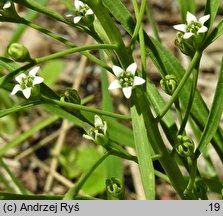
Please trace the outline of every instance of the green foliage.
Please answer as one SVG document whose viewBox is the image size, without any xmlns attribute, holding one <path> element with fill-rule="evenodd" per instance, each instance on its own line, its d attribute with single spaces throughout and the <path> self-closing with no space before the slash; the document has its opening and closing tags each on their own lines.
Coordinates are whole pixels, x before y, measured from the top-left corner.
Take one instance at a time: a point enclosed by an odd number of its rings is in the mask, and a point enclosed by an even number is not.
<svg viewBox="0 0 223 216">
<path fill-rule="evenodd" d="M 181 45 L 180 50 L 190 56 L 188 68 L 184 68 L 180 60 L 161 42 L 151 8 L 146 0 L 138 1 L 132 0 L 134 12 L 128 10 L 122 0 L 82 0 L 88 7 L 79 11 L 70 1 L 60 0 L 67 10 L 79 15 L 82 20 L 77 22 L 77 16 L 75 22 L 64 14 L 60 14 L 47 6 L 48 0 L 35 1 L 31 0 L 14 0 L 4 8 L 1 2 L 0 15 L 0 22 L 8 22 L 17 23 L 17 29 L 9 40 L 10 54 L 14 61 L 8 57 L 6 50 L 0 58 L 0 136 L 17 132 L 16 128 L 18 118 L 23 117 L 27 110 L 38 108 L 38 113 L 48 113 L 47 117 L 28 130 L 22 132 L 11 139 L 0 149 L 0 156 L 4 156 L 11 149 L 17 147 L 34 135 L 59 119 L 65 120 L 88 133 L 93 126 L 96 131 L 92 134 L 99 145 L 103 134 L 107 145 L 96 146 L 90 145 L 80 145 L 74 148 L 64 145 L 61 153 L 58 146 L 59 162 L 61 174 L 72 181 L 74 185 L 62 196 L 30 195 L 24 187 L 0 158 L 0 164 L 23 195 L 18 195 L 14 189 L 0 172 L 0 179 L 7 193 L 0 192 L 0 199 L 94 199 L 90 197 L 79 197 L 79 191 L 91 196 L 95 196 L 109 190 L 108 199 L 123 199 L 125 185 L 121 185 L 124 172 L 122 160 L 132 160 L 138 164 L 143 187 L 146 199 L 156 199 L 155 174 L 171 184 L 182 199 L 207 199 L 209 191 L 221 194 L 222 188 L 214 162 L 208 153 L 209 147 L 213 147 L 223 164 L 223 132 L 220 123 L 223 111 L 223 59 L 210 110 L 208 108 L 197 85 L 203 51 L 223 35 L 223 23 L 222 19 L 213 29 L 213 24 L 221 2 L 220 0 L 207 0 L 203 14 L 211 16 L 204 24 L 198 19 L 196 25 L 201 32 L 196 32 L 197 40 L 185 35 L 189 30 L 188 26 L 190 22 L 185 20 L 187 12 L 195 13 L 197 4 L 194 0 L 178 0 L 179 10 L 186 30 L 181 30 L 178 34 L 178 45 Z M 65 68 L 64 57 L 75 53 L 79 53 L 101 67 L 101 103 L 96 104 L 97 108 L 87 104 L 85 98 L 81 100 L 79 92 L 71 88 L 61 94 L 62 90 L 54 88 Z M 25 47 L 18 45 L 19 41 L 27 28 L 32 28 L 60 43 L 65 48 L 60 51 L 32 59 Z M 45 28 L 41 23 L 32 21 L 42 13 L 56 23 L 60 22 L 68 27 L 77 29 L 85 34 L 94 38 L 97 43 L 86 44 L 79 46 L 62 35 Z M 166 98 L 148 75 L 147 59 L 148 55 L 157 69 L 162 79 L 161 86 L 170 97 Z M 128 85 L 124 87 L 119 84 L 124 71 L 134 62 L 137 62 L 137 69 L 133 71 L 126 77 Z M 121 88 L 126 95 L 130 95 L 128 102 L 117 98 L 114 99 L 108 89 Z M 143 30 L 145 13 L 146 13 L 156 38 L 151 37 Z M 17 14 L 14 2 L 28 9 L 25 16 Z M 29 74 L 29 78 L 24 79 L 34 66 L 40 66 L 41 70 L 36 80 L 36 74 Z M 207 166 L 207 171 L 196 162 L 202 155 Z M 158 162 L 166 174 L 154 170 L 154 160 Z M 117 80 L 109 85 L 108 72 L 116 76 Z M 32 93 L 31 97 L 24 101 L 24 97 L 20 97 L 25 90 Z M 120 105 L 124 101 L 126 115 L 119 114 Z M 128 44 L 123 39 L 123 30 L 129 34 L 130 40 Z M 136 156 L 128 153 L 126 147 L 130 147 L 136 150 Z M 136 59 L 133 53 L 139 48 L 141 59 Z M 34 86 L 39 90 L 39 95 L 32 95 Z M 103 127 L 96 120 L 95 115 L 100 116 Z M 89 8 L 93 11 L 94 15 L 84 14 Z M 185 128 L 190 125 L 192 130 L 192 136 Z M 18 92 L 17 96 L 10 97 L 11 91 Z M 184 168 L 188 172 L 181 172 L 180 166 Z M 94 23 L 82 22 L 89 19 Z M 94 49 L 94 54 L 89 53 Z M 99 57 L 96 53 L 99 49 Z"/>
<path fill-rule="evenodd" d="M 51 87 L 57 82 L 62 71 L 63 71 L 64 65 L 63 61 L 59 60 L 55 60 L 50 62 L 49 62 L 42 67 L 40 74 L 44 79 L 45 84 Z"/>
<path fill-rule="evenodd" d="M 59 159 L 62 167 L 62 171 L 64 175 L 70 179 L 78 178 L 77 177 L 81 174 L 89 169 L 93 163 L 99 159 L 102 154 L 100 151 L 94 148 L 89 146 L 85 147 L 72 148 L 67 146 L 68 145 L 64 145 L 64 147 Z M 101 164 L 92 174 L 88 179 L 82 189 L 83 192 L 92 196 L 96 195 L 103 192 L 105 189 L 105 185 L 106 175 L 105 168 L 104 164 Z"/>
</svg>

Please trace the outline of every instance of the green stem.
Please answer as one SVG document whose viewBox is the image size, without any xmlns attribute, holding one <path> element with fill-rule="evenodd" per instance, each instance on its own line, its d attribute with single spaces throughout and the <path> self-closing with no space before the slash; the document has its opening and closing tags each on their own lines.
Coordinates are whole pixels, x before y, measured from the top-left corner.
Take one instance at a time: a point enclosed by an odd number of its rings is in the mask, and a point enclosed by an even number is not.
<svg viewBox="0 0 223 216">
<path fill-rule="evenodd" d="M 59 52 L 46 56 L 40 58 L 36 58 L 35 60 L 36 64 L 37 64 L 48 61 L 53 59 L 62 57 L 66 55 L 87 50 L 104 49 L 116 49 L 117 47 L 116 45 L 110 44 L 96 44 L 94 45 L 89 45 L 77 47 L 72 48 Z"/>
<path fill-rule="evenodd" d="M 194 56 L 189 67 L 186 72 L 179 84 L 175 91 L 174 92 L 168 103 L 166 105 L 160 115 L 158 116 L 157 117 L 158 120 L 162 119 L 164 115 L 165 115 L 172 105 L 176 99 L 177 99 L 178 95 L 186 82 L 191 74 L 193 70 L 197 64 L 200 59 L 201 56 L 201 52 L 199 51 L 197 51 Z"/>
<path fill-rule="evenodd" d="M 77 104 L 70 103 L 57 100 L 55 100 L 43 97 L 43 100 L 49 103 L 53 103 L 59 105 L 59 106 L 68 108 L 80 110 L 94 113 L 96 114 L 108 116 L 114 118 L 125 120 L 131 120 L 131 117 L 129 116 L 118 114 L 106 111 L 93 108 L 84 106 Z"/>
<path fill-rule="evenodd" d="M 182 119 L 183 119 L 181 111 L 180 102 L 179 103 L 179 99 L 177 96 L 176 102 L 175 100 L 174 104 L 176 108 L 177 115 L 179 120 L 180 126 L 182 123 Z"/>
<path fill-rule="evenodd" d="M 111 154 L 108 152 L 107 152 L 97 161 L 96 162 L 83 176 L 82 174 L 82 176 L 77 184 L 69 190 L 68 191 L 65 195 L 64 194 L 63 200 L 70 200 L 75 198 L 87 180 L 91 175 L 96 168 Z"/>
<path fill-rule="evenodd" d="M 146 9 L 147 1 L 148 0 L 142 0 L 141 6 L 140 9 L 139 13 L 138 11 L 138 4 L 136 0 L 133 0 L 133 3 L 135 11 L 137 21 L 136 24 L 132 37 L 131 43 L 134 43 L 137 38 L 137 37 L 139 34 L 140 28 L 142 24 L 143 17 Z"/>
<path fill-rule="evenodd" d="M 195 68 L 194 71 L 193 75 L 193 79 L 191 91 L 189 99 L 188 104 L 185 115 L 184 117 L 178 133 L 180 135 L 182 134 L 185 129 L 186 125 L 187 124 L 190 113 L 192 107 L 195 94 L 196 90 L 197 83 L 198 77 L 198 68 Z"/>
<path fill-rule="evenodd" d="M 190 168 L 190 179 L 186 188 L 184 192 L 185 197 L 189 196 L 187 195 L 193 192 L 192 191 L 194 186 L 194 185 L 197 172 L 197 161 L 198 160 L 194 159 L 189 158 L 188 161 Z"/>
</svg>

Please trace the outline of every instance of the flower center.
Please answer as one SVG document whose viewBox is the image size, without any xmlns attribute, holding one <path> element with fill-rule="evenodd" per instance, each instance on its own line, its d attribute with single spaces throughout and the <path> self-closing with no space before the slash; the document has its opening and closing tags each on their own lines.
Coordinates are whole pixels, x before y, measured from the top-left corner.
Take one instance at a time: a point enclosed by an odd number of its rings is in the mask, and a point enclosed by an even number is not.
<svg viewBox="0 0 223 216">
<path fill-rule="evenodd" d="M 75 11 L 76 16 L 81 16 L 81 17 L 85 16 L 86 12 L 90 9 L 89 8 L 87 5 L 83 5 L 79 10 L 77 8 Z"/>
<path fill-rule="evenodd" d="M 186 28 L 187 32 L 190 32 L 196 34 L 198 31 L 202 26 L 202 24 L 201 23 L 196 21 L 194 21 L 190 22 L 187 26 L 187 30 Z"/>
<path fill-rule="evenodd" d="M 128 87 L 133 86 L 134 77 L 130 72 L 126 72 L 126 71 L 122 73 L 121 73 L 119 77 L 118 78 L 121 86 L 124 87 Z"/>
<path fill-rule="evenodd" d="M 21 86 L 23 90 L 24 89 L 25 89 L 29 87 L 33 87 L 33 83 L 34 77 L 33 76 L 30 76 L 22 78 Z"/>
</svg>

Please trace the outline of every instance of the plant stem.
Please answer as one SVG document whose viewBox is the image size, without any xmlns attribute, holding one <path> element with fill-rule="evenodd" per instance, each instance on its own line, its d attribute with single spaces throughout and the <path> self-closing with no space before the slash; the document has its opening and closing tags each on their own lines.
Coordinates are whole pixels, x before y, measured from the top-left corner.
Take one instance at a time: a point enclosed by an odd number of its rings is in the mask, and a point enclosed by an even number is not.
<svg viewBox="0 0 223 216">
<path fill-rule="evenodd" d="M 36 58 L 35 60 L 36 64 L 37 64 L 48 61 L 53 59 L 62 57 L 66 55 L 70 54 L 87 50 L 104 49 L 116 49 L 117 47 L 116 45 L 108 44 L 97 44 L 93 45 L 89 45 L 77 47 L 72 48 L 59 52 L 46 56 L 40 58 Z"/>
<path fill-rule="evenodd" d="M 195 94 L 196 90 L 197 83 L 198 77 L 198 68 L 196 68 L 192 71 L 194 71 L 193 75 L 193 79 L 192 84 L 191 91 L 189 99 L 188 104 L 185 115 L 181 124 L 178 134 L 181 135 L 185 129 L 190 113 L 192 107 Z"/>
<path fill-rule="evenodd" d="M 166 105 L 160 115 L 158 116 L 157 117 L 158 120 L 162 119 L 164 115 L 165 115 L 172 105 L 176 99 L 177 99 L 178 95 L 186 82 L 191 74 L 193 70 L 197 64 L 200 59 L 201 56 L 201 52 L 199 51 L 197 51 L 194 56 L 189 67 L 186 72 L 179 84 L 175 91 L 174 92 L 168 103 Z"/>
<path fill-rule="evenodd" d="M 131 43 L 134 43 L 137 38 L 137 37 L 139 34 L 140 29 L 142 24 L 143 17 L 146 9 L 147 1 L 148 0 L 142 0 L 141 6 L 140 9 L 139 13 L 138 11 L 138 5 L 136 0 L 134 0 L 133 3 L 134 7 L 137 20 L 135 28 L 132 36 Z"/>
<path fill-rule="evenodd" d="M 47 102 L 48 103 L 54 103 L 60 106 L 68 108 L 80 110 L 94 113 L 96 114 L 108 116 L 114 118 L 125 120 L 131 120 L 131 117 L 129 116 L 118 114 L 106 111 L 93 108 L 84 106 L 82 105 L 71 103 L 61 101 L 57 100 L 55 100 L 43 97 L 43 100 Z"/>
<path fill-rule="evenodd" d="M 184 192 L 185 197 L 187 197 L 189 193 L 191 193 L 194 186 L 194 184 L 197 172 L 197 160 L 195 159 L 188 158 L 188 162 L 190 167 L 190 179 L 186 188 Z"/>
<path fill-rule="evenodd" d="M 64 195 L 63 200 L 69 200 L 74 199 L 84 184 L 96 168 L 111 154 L 109 152 L 105 152 L 105 154 L 97 161 L 96 162 L 86 173 L 82 175 L 78 183 L 73 187 Z"/>
</svg>

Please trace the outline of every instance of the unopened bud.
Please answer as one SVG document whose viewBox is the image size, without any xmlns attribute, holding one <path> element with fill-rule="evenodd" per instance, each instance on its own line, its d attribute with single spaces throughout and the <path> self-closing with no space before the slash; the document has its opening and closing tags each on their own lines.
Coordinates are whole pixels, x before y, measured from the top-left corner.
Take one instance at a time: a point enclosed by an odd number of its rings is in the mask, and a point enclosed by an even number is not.
<svg viewBox="0 0 223 216">
<path fill-rule="evenodd" d="M 194 154 L 194 147 L 195 149 L 194 143 L 190 137 L 186 136 L 178 135 L 177 138 L 176 150 L 181 156 L 186 157 L 192 157 Z"/>
<path fill-rule="evenodd" d="M 119 200 L 123 200 L 124 198 L 124 194 L 125 190 L 123 184 L 121 180 L 115 177 L 111 177 L 111 178 L 106 180 L 106 189 L 109 196 L 109 198 Z"/>
<path fill-rule="evenodd" d="M 166 75 L 160 82 L 161 87 L 167 94 L 172 95 L 177 87 L 178 86 L 178 82 L 176 76 L 172 74 L 168 75 Z"/>
<path fill-rule="evenodd" d="M 8 53 L 12 59 L 13 58 L 15 61 L 22 62 L 30 61 L 33 59 L 30 56 L 28 49 L 23 45 L 18 43 L 13 43 L 9 45 L 8 49 Z"/>
<path fill-rule="evenodd" d="M 81 104 L 81 99 L 77 91 L 78 90 L 72 89 L 66 89 L 61 98 L 61 100 L 67 102 L 77 104 Z"/>
</svg>

